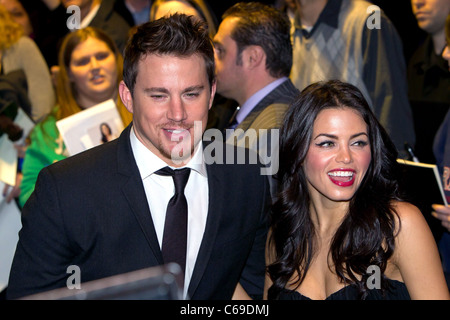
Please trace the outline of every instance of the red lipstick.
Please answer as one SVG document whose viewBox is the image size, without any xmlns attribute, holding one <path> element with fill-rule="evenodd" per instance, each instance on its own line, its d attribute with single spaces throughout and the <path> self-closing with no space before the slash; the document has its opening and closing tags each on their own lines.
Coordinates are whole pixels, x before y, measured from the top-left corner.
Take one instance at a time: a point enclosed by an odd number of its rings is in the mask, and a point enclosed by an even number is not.
<svg viewBox="0 0 450 320">
<path fill-rule="evenodd" d="M 341 187 L 347 187 L 352 186 L 355 181 L 355 179 L 356 171 L 352 169 L 335 169 L 328 172 L 328 176 L 333 183 Z"/>
</svg>

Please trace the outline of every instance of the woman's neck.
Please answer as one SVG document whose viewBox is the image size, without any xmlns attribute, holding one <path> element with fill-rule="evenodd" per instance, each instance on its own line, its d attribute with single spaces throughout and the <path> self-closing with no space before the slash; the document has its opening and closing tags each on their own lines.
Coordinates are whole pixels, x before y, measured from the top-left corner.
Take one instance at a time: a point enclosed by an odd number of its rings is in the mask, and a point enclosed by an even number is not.
<svg viewBox="0 0 450 320">
<path fill-rule="evenodd" d="M 310 208 L 310 214 L 316 230 L 319 236 L 323 235 L 324 236 L 334 235 L 334 234 L 340 225 L 347 214 L 349 206 L 349 202 L 339 202 L 333 201 L 326 199 L 319 199 L 315 200 L 312 196 Z"/>
<path fill-rule="evenodd" d="M 103 98 L 97 99 L 93 99 L 86 97 L 80 97 L 77 99 L 77 103 L 80 107 L 82 110 L 87 109 L 97 105 L 110 99 L 113 99 L 116 104 L 117 100 L 117 90 L 115 90 L 113 95 L 107 96 Z"/>
</svg>

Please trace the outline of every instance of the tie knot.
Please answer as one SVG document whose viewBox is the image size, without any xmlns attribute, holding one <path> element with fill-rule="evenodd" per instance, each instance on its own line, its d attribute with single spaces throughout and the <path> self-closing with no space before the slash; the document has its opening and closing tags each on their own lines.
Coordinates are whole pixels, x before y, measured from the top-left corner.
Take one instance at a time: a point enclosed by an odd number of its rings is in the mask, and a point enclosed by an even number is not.
<svg viewBox="0 0 450 320">
<path fill-rule="evenodd" d="M 155 174 L 166 176 L 172 176 L 174 182 L 175 188 L 175 192 L 178 193 L 183 193 L 186 185 L 189 178 L 190 172 L 191 169 L 189 168 L 176 169 L 174 170 L 168 167 L 165 167 L 155 172 Z"/>
</svg>

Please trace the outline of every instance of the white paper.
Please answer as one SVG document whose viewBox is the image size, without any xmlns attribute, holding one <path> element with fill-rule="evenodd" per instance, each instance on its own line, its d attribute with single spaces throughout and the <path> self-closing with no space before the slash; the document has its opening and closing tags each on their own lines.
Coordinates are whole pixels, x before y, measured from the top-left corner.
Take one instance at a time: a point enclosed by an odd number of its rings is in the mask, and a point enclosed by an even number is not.
<svg viewBox="0 0 450 320">
<path fill-rule="evenodd" d="M 7 204 L 1 192 L 6 185 L 0 181 L 0 292 L 7 286 L 12 263 L 18 240 L 18 233 L 21 228 L 21 214 L 14 200 Z"/>
<path fill-rule="evenodd" d="M 71 116 L 58 121 L 56 124 L 63 139 L 69 155 L 74 155 L 81 152 L 101 144 L 101 129 L 100 127 L 102 123 L 107 123 L 111 130 L 114 137 L 116 137 L 121 133 L 124 128 L 122 121 L 116 107 L 116 103 L 111 99 L 104 102 L 77 113 Z"/>
<path fill-rule="evenodd" d="M 14 122 L 23 129 L 23 133 L 22 138 L 17 141 L 13 142 L 9 140 L 7 134 L 3 134 L 0 138 L 0 181 L 7 183 L 11 186 L 15 186 L 17 170 L 17 157 L 18 159 L 17 151 L 13 145 L 24 145 L 24 141 L 35 124 L 26 114 L 20 107 Z"/>
</svg>

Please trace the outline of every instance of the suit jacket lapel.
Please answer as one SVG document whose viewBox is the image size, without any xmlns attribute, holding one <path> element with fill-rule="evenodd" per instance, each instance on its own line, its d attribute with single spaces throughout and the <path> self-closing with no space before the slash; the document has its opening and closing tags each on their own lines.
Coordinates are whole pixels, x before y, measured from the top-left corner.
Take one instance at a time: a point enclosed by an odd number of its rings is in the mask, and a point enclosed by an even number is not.
<svg viewBox="0 0 450 320">
<path fill-rule="evenodd" d="M 146 195 L 138 169 L 131 149 L 130 136 L 131 124 L 122 132 L 118 142 L 118 151 L 117 155 L 118 159 L 118 172 L 128 177 L 124 179 L 122 191 L 132 210 L 149 244 L 154 255 L 160 264 L 163 264 L 163 259 L 150 211 L 146 199 Z"/>
</svg>

